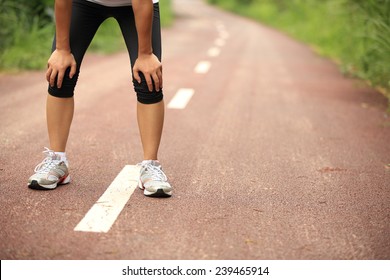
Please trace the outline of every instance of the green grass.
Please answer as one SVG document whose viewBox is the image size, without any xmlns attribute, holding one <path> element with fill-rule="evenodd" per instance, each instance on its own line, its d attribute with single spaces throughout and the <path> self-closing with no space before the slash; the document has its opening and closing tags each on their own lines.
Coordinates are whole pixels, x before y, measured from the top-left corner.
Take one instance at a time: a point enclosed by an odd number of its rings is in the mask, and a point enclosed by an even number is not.
<svg viewBox="0 0 390 280">
<path fill-rule="evenodd" d="M 377 88 L 390 99 L 390 0 L 278 0 L 207 0 L 211 3 L 238 14 L 252 18 L 279 29 L 312 46 L 315 51 L 324 56 L 329 57 L 339 63 L 341 71 L 368 81 L 371 85 Z"/>
<path fill-rule="evenodd" d="M 55 28 L 52 22 L 47 23 L 30 12 L 24 5 L 12 0 L 0 0 L 0 38 L 0 71 L 7 72 L 15 72 L 23 70 L 42 69 L 46 68 L 47 60 L 50 55 L 52 40 Z M 120 29 L 117 23 L 114 19 L 108 19 L 100 27 L 89 49 L 89 51 L 107 54 L 126 49 Z M 163 27 L 169 27 L 173 21 L 173 15 L 171 7 L 171 0 L 160 0 L 161 23 Z"/>
</svg>

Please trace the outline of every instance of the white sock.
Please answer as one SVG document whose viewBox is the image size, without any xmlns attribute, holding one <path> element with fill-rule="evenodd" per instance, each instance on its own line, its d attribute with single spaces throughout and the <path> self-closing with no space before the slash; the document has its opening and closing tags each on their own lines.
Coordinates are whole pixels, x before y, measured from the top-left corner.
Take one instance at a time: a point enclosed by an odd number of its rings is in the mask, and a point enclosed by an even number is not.
<svg viewBox="0 0 390 280">
<path fill-rule="evenodd" d="M 143 160 L 142 163 L 142 165 L 151 164 L 155 166 L 159 166 L 161 165 L 159 161 L 157 160 Z"/>
<path fill-rule="evenodd" d="M 55 152 L 55 154 L 60 156 L 60 161 L 66 162 L 65 163 L 68 167 L 68 162 L 66 154 L 66 152 Z"/>
</svg>

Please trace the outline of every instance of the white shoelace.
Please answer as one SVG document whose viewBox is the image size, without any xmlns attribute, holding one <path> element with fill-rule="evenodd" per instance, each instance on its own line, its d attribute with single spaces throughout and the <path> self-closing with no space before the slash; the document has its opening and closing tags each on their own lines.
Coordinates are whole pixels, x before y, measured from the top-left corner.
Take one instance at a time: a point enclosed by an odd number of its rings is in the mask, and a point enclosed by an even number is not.
<svg viewBox="0 0 390 280">
<path fill-rule="evenodd" d="M 148 171 L 147 174 L 149 178 L 148 179 L 155 181 L 167 181 L 167 177 L 163 171 L 162 171 L 160 166 L 154 166 L 154 165 L 150 163 L 142 166 L 142 167 Z"/>
<path fill-rule="evenodd" d="M 34 172 L 42 174 L 48 173 L 54 166 L 55 168 L 56 163 L 53 159 L 54 154 L 55 155 L 54 151 L 51 150 L 46 147 L 45 146 L 45 151 L 42 152 L 45 154 L 46 154 L 46 158 L 39 164 L 35 167 Z"/>
</svg>

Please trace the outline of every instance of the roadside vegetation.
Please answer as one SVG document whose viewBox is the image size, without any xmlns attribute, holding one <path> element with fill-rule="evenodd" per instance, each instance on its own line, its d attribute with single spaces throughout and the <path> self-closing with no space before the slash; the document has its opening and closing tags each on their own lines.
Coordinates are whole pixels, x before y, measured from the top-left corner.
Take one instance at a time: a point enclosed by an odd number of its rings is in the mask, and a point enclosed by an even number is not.
<svg viewBox="0 0 390 280">
<path fill-rule="evenodd" d="M 0 71 L 13 72 L 23 70 L 44 69 L 46 65 L 50 53 L 54 31 L 54 0 L 0 0 Z M 115 52 L 125 49 L 125 45 L 118 25 L 114 19 L 108 19 L 102 25 L 98 31 L 89 49 L 92 51 L 106 54 Z M 160 0 L 161 19 L 163 28 L 169 26 L 173 20 L 173 14 L 171 8 L 171 0 Z"/>
<path fill-rule="evenodd" d="M 217 5 L 227 10 L 252 18 L 279 29 L 308 44 L 318 53 L 331 58 L 339 64 L 342 71 L 347 74 L 366 80 L 372 86 L 378 89 L 390 99 L 390 0 L 265 0 L 208 0 L 209 3 Z"/>
</svg>

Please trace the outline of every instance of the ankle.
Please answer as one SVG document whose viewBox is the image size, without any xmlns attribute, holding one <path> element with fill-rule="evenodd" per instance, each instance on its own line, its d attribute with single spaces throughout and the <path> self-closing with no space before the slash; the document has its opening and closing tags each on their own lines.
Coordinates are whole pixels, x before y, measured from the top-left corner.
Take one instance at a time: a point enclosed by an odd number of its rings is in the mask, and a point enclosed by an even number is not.
<svg viewBox="0 0 390 280">
<path fill-rule="evenodd" d="M 57 151 L 53 152 L 58 156 L 59 156 L 59 160 L 64 162 L 68 167 L 68 164 L 69 166 L 68 161 L 67 157 L 66 152 L 55 152 Z"/>
</svg>

